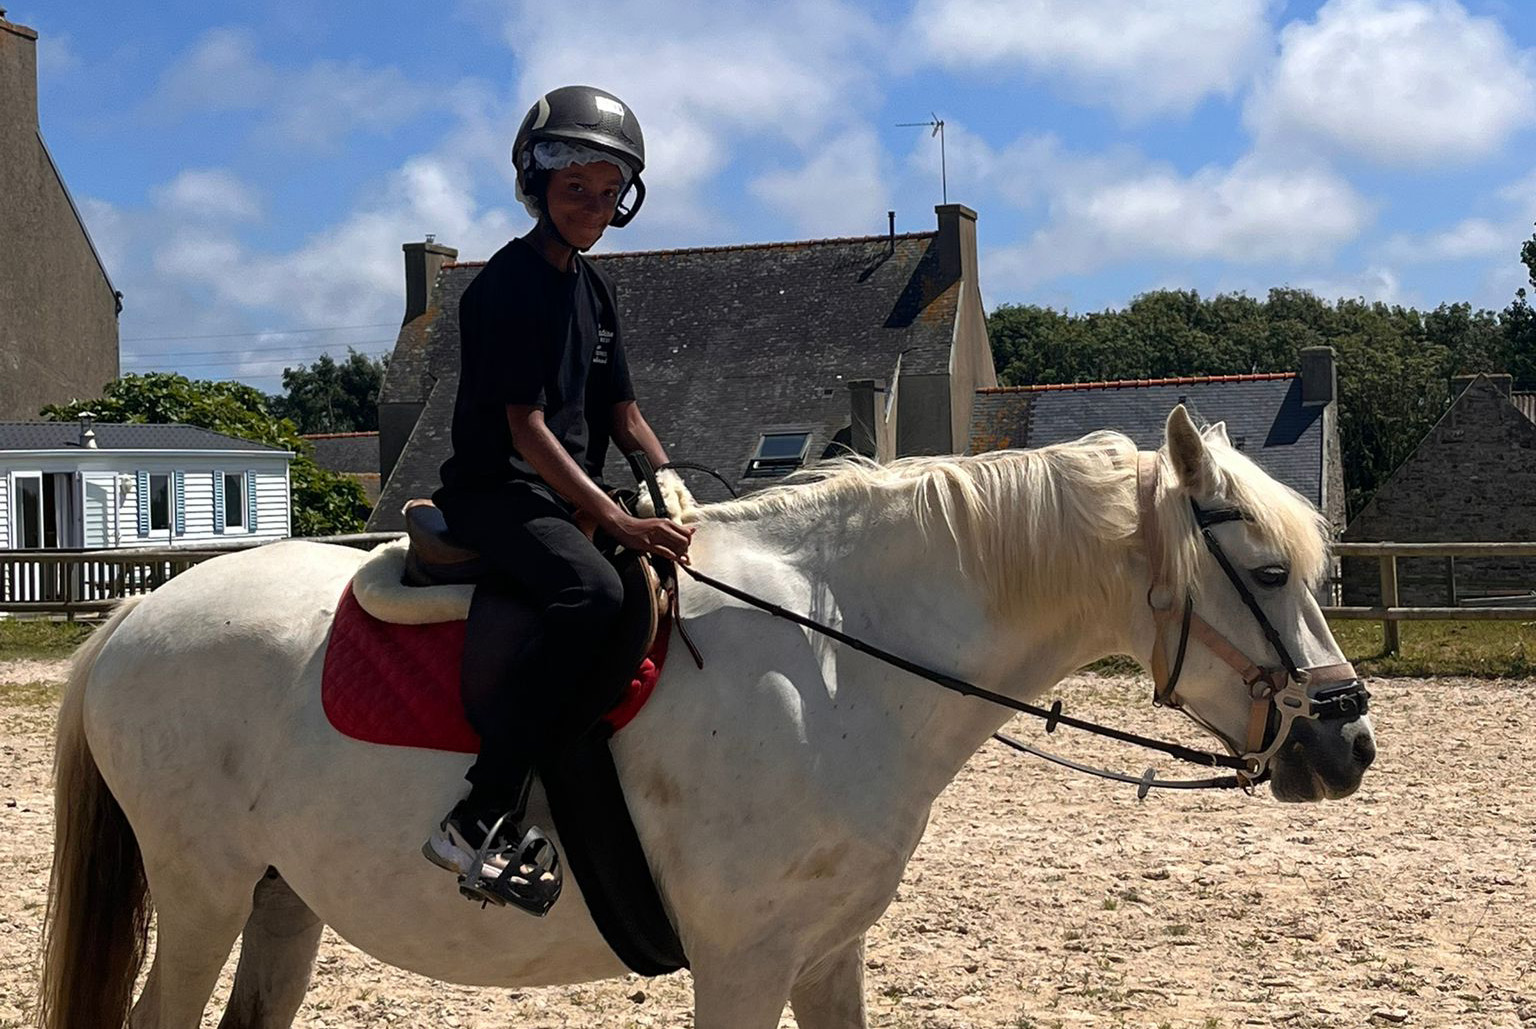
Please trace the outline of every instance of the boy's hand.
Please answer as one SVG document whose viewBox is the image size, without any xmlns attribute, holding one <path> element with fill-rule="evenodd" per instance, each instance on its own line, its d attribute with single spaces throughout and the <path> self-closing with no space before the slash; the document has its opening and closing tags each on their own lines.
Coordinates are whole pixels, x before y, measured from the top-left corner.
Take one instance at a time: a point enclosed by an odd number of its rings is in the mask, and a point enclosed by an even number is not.
<svg viewBox="0 0 1536 1029">
<path fill-rule="evenodd" d="M 667 519 L 653 518 L 635 518 L 622 511 L 608 519 L 605 529 L 618 542 L 631 549 L 654 554 L 684 564 L 688 563 L 687 552 L 695 529 L 691 526 L 681 526 Z"/>
</svg>

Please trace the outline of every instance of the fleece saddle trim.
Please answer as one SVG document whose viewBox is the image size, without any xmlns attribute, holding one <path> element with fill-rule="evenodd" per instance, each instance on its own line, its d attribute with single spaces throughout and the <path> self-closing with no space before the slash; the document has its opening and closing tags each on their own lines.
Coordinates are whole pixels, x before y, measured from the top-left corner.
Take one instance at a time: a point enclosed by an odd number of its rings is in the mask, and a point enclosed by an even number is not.
<svg viewBox="0 0 1536 1029">
<path fill-rule="evenodd" d="M 374 548 L 353 576 L 352 588 L 358 602 L 365 611 L 384 622 L 413 625 L 467 620 L 474 592 L 474 585 L 437 585 L 420 587 L 403 585 L 410 542 L 402 538 Z"/>
</svg>

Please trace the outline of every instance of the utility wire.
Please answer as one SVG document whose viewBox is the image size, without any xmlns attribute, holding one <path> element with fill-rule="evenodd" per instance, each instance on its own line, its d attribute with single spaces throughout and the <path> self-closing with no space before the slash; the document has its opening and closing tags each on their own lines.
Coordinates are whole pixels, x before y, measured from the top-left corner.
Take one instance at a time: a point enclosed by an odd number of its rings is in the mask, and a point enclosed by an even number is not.
<svg viewBox="0 0 1536 1029">
<path fill-rule="evenodd" d="M 391 338 L 322 343 L 318 342 L 271 347 L 260 347 L 244 348 L 237 351 L 227 347 L 213 350 L 195 351 L 141 351 L 131 355 L 131 360 L 160 357 L 192 357 L 225 355 L 237 353 L 258 353 L 291 352 L 299 353 L 325 351 L 342 347 L 350 347 L 395 341 Z"/>
<path fill-rule="evenodd" d="M 221 334 L 188 335 L 184 336 L 159 336 L 124 338 L 119 342 L 177 341 L 209 339 L 216 339 L 284 335 L 383 327 L 396 324 L 392 322 L 361 325 L 321 327 Z"/>
<path fill-rule="evenodd" d="M 279 357 L 247 362 L 239 358 L 231 358 L 227 360 L 200 362 L 153 362 L 143 365 L 137 365 L 127 370 L 131 372 L 158 371 L 179 371 L 185 369 L 211 368 L 247 366 L 251 367 L 272 365 L 279 366 L 291 366 L 298 361 L 294 358 L 283 358 Z M 375 354 L 359 351 L 364 357 L 377 358 L 385 356 L 386 351 Z M 390 341 L 367 341 L 372 343 Z"/>
</svg>

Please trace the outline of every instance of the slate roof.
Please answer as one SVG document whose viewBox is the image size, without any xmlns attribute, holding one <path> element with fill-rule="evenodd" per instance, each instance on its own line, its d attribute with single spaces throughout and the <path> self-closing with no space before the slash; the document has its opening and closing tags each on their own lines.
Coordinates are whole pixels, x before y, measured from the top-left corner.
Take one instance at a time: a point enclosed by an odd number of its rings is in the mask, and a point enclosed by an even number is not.
<svg viewBox="0 0 1536 1029">
<path fill-rule="evenodd" d="M 1269 474 L 1321 506 L 1324 474 L 1323 406 L 1302 407 L 1300 379 L 1293 373 L 1265 374 L 978 389 L 971 424 L 972 453 L 1005 448 L 1031 448 L 1074 440 L 1092 431 L 1110 429 L 1126 434 L 1142 449 L 1157 449 L 1163 444 L 1165 420 L 1173 407 L 1183 401 L 1199 424 L 1225 421 L 1231 441 Z"/>
<path fill-rule="evenodd" d="M 735 483 L 741 476 L 764 430 L 789 427 L 812 432 L 809 455 L 819 458 L 850 423 L 849 380 L 890 379 L 901 356 L 904 374 L 946 373 L 960 298 L 959 280 L 942 272 L 937 231 L 868 237 L 595 255 L 616 285 L 629 364 L 642 410 L 672 457 L 714 466 Z M 381 391 L 380 404 L 424 401 L 426 406 L 386 486 L 369 528 L 397 528 L 403 503 L 437 488 L 439 465 L 447 456 L 458 369 L 458 302 L 483 262 L 444 264 L 428 312 L 404 327 Z M 629 483 L 621 458 L 611 452 L 606 475 L 612 485 Z M 724 494 L 702 479 L 690 481 L 701 499 L 716 499 Z"/>
<path fill-rule="evenodd" d="M 307 434 L 302 437 L 310 442 L 314 449 L 314 459 L 320 468 L 343 473 L 371 474 L 377 477 L 379 470 L 379 433 L 375 431 L 338 433 Z"/>
<path fill-rule="evenodd" d="M 288 453 L 281 448 L 249 441 L 183 424 L 97 423 L 93 425 L 98 451 L 125 450 L 210 451 L 269 451 L 275 454 Z M 81 450 L 79 422 L 74 421 L 55 422 L 0 422 L 0 452 L 28 450 Z"/>
</svg>

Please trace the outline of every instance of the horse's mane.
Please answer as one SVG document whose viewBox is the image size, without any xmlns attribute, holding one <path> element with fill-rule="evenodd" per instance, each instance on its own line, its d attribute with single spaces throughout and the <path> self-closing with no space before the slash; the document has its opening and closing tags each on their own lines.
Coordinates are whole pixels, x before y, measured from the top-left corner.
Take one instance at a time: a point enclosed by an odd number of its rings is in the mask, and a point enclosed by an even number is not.
<svg viewBox="0 0 1536 1029">
<path fill-rule="evenodd" d="M 1104 543 L 1128 540 L 1138 528 L 1134 482 L 1134 443 L 1120 433 L 1098 432 L 1075 442 L 1027 450 L 1001 450 L 973 456 L 915 456 L 880 464 L 862 457 L 848 457 L 817 463 L 776 486 L 740 500 L 702 507 L 701 521 L 749 521 L 766 517 L 817 520 L 856 504 L 862 507 L 883 506 L 899 515 L 905 510 L 930 540 L 939 531 L 951 540 L 963 574 L 983 581 L 994 606 L 1004 612 L 1027 611 L 1040 601 L 1058 602 L 1065 593 L 1084 593 L 1083 587 L 1107 583 L 1120 564 L 1122 547 L 1105 547 Z"/>
<path fill-rule="evenodd" d="M 982 582 L 995 609 L 1004 614 L 1030 613 L 1046 602 L 1059 607 L 1064 597 L 1078 597 L 1084 606 L 1099 601 L 1123 582 L 1140 523 L 1136 492 L 1136 447 L 1129 438 L 1117 432 L 1095 432 L 1076 441 L 1028 450 L 1000 450 L 972 456 L 915 456 L 882 464 L 856 455 L 820 462 L 789 477 L 783 483 L 738 500 L 702 506 L 696 517 L 703 522 L 738 522 L 785 518 L 809 525 L 830 516 L 849 515 L 851 506 L 908 513 L 930 541 L 938 530 L 952 542 L 962 573 Z M 1294 576 L 1314 585 L 1326 570 L 1326 523 L 1307 500 L 1273 479 L 1219 437 L 1205 439 L 1217 471 L 1217 494 L 1249 515 L 1251 527 L 1288 559 Z M 1204 551 L 1188 504 L 1174 487 L 1165 452 L 1159 462 L 1162 483 L 1156 499 L 1168 565 L 1167 580 L 1179 593 L 1194 587 Z"/>
</svg>

